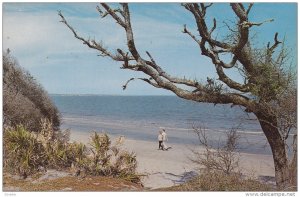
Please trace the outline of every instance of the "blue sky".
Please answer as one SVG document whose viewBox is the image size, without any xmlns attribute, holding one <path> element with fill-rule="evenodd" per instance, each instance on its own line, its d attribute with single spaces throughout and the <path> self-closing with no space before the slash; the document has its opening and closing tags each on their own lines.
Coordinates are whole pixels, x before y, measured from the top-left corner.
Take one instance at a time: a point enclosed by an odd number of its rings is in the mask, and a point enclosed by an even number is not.
<svg viewBox="0 0 300 197">
<path fill-rule="evenodd" d="M 3 3 L 3 50 L 10 49 L 21 65 L 31 73 L 45 88 L 49 93 L 70 94 L 101 94 L 134 95 L 166 95 L 171 93 L 165 90 L 157 89 L 141 81 L 133 81 L 124 92 L 121 87 L 130 77 L 144 77 L 142 73 L 119 69 L 121 65 L 107 58 L 97 56 L 97 52 L 88 48 L 73 37 L 72 33 L 61 23 L 56 11 L 61 10 L 68 21 L 77 31 L 81 35 L 103 41 L 104 45 L 113 50 L 117 48 L 125 48 L 125 32 L 109 17 L 101 19 L 96 10 L 97 3 Z M 199 48 L 186 34 L 181 33 L 185 23 L 191 31 L 196 32 L 196 28 L 192 15 L 177 3 L 136 3 L 130 4 L 132 23 L 137 47 L 146 58 L 145 50 L 149 51 L 155 59 L 166 71 L 175 76 L 201 80 L 205 80 L 207 76 L 212 78 L 216 76 L 214 68 L 209 59 L 200 55 Z M 295 61 L 297 57 L 297 3 L 256 3 L 249 17 L 251 21 L 258 22 L 273 18 L 274 22 L 250 29 L 257 35 L 256 42 L 262 46 L 273 40 L 275 32 L 279 32 L 279 38 L 286 37 L 287 46 L 291 48 Z M 217 36 L 221 38 L 227 32 L 223 21 L 229 22 L 235 20 L 232 10 L 228 4 L 217 3 L 208 10 L 207 17 L 207 23 L 211 25 L 213 16 L 217 19 Z M 238 72 L 228 72 L 236 81 L 240 79 Z"/>
</svg>

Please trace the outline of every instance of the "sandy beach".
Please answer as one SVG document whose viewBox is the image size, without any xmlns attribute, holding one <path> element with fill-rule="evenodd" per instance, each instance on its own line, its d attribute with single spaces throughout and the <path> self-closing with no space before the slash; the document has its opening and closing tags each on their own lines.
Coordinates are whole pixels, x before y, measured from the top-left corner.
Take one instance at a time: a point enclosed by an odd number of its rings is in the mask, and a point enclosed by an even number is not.
<svg viewBox="0 0 300 197">
<path fill-rule="evenodd" d="M 138 162 L 138 173 L 146 175 L 142 180 L 144 187 L 152 189 L 167 187 L 182 183 L 185 179 L 192 175 L 196 172 L 196 166 L 188 158 L 192 156 L 191 149 L 196 147 L 178 144 L 169 143 L 167 144 L 173 148 L 168 151 L 164 151 L 158 150 L 158 143 L 156 142 L 128 139 L 125 135 L 123 148 L 129 151 L 132 151 L 136 153 Z M 240 153 L 240 171 L 244 174 L 253 177 L 265 176 L 270 177 L 274 177 L 274 167 L 272 157 L 271 155 L 254 154 Z M 91 133 L 84 133 L 76 131 L 71 131 L 70 140 L 88 144 Z M 117 136 L 110 136 L 113 142 Z"/>
</svg>

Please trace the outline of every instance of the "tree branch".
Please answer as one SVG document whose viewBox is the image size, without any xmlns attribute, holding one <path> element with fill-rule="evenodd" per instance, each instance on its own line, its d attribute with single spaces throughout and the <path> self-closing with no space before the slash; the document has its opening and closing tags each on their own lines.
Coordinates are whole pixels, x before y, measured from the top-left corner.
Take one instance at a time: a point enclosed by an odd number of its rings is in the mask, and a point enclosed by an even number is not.
<svg viewBox="0 0 300 197">
<path fill-rule="evenodd" d="M 237 33 L 238 31 L 238 30 L 231 28 L 229 24 L 227 22 L 223 21 L 223 22 L 228 29 L 229 30 L 234 33 Z M 232 22 L 232 23 L 234 22 L 230 21 L 228 22 Z"/>
<path fill-rule="evenodd" d="M 131 55 L 122 51 L 121 49 L 117 49 L 118 55 L 113 55 L 106 50 L 101 44 L 83 39 L 82 37 L 78 36 L 74 29 L 71 27 L 60 13 L 59 14 L 63 20 L 62 22 L 71 30 L 76 38 L 82 41 L 89 47 L 100 51 L 103 55 L 108 56 L 115 60 L 124 62 L 122 69 L 128 69 L 142 72 L 149 76 L 149 78 L 138 78 L 136 79 L 142 80 L 151 85 L 157 88 L 163 88 L 171 91 L 180 97 L 189 100 L 200 102 L 241 105 L 251 109 L 251 102 L 245 97 L 241 95 L 228 93 L 221 93 L 221 91 L 212 91 L 207 89 L 208 87 L 201 85 L 197 81 L 173 77 L 166 73 L 155 61 L 149 52 L 146 53 L 150 59 L 150 62 L 142 58 L 136 48 L 130 19 L 129 9 L 127 4 L 122 4 L 123 9 L 111 9 L 106 3 L 100 3 L 107 13 L 106 15 L 111 15 L 116 22 L 125 29 L 128 49 Z M 213 47 L 217 46 L 227 51 L 230 47 L 228 44 L 220 42 L 211 38 L 210 35 L 216 27 L 216 20 L 214 20 L 214 25 L 209 33 L 208 31 L 203 16 L 205 16 L 205 10 L 212 5 L 202 6 L 202 13 L 198 4 L 189 4 L 188 8 L 190 7 L 196 18 L 202 20 L 198 23 L 198 27 L 203 27 L 204 29 L 197 28 L 202 38 L 200 41 L 185 28 L 184 32 L 190 35 L 198 44 L 204 54 L 212 58 L 216 65 L 226 65 L 221 61 L 219 61 L 217 54 L 205 48 L 205 43 L 208 42 Z M 220 78 L 228 84 L 233 87 L 230 83 L 232 83 L 222 71 L 222 69 L 219 69 Z M 188 91 L 176 85 L 177 83 L 195 88 L 198 91 Z M 123 86 L 123 89 L 126 89 L 129 83 L 136 78 L 130 78 Z M 235 64 L 236 60 L 236 56 L 231 63 Z M 136 61 L 132 65 L 128 61 Z M 116 13 L 116 12 L 121 13 L 121 18 Z"/>
<path fill-rule="evenodd" d="M 254 4 L 255 3 L 250 3 L 246 12 L 247 16 L 248 15 L 251 9 Z"/>
<path fill-rule="evenodd" d="M 278 32 L 276 32 L 274 38 L 274 43 L 268 50 L 273 52 L 277 46 L 281 43 L 283 42 L 278 41 Z"/>
<path fill-rule="evenodd" d="M 158 84 L 152 81 L 154 79 L 150 78 L 148 79 L 146 78 L 131 78 L 127 81 L 126 82 L 122 87 L 124 91 L 125 90 L 130 82 L 136 80 L 136 79 L 144 81 L 153 86 L 157 88 L 161 88 Z"/>
<path fill-rule="evenodd" d="M 124 14 L 124 18 L 126 26 L 125 30 L 126 30 L 127 41 L 127 45 L 130 52 L 137 62 L 142 61 L 143 61 L 135 46 L 133 33 L 131 25 L 130 14 L 128 6 L 129 5 L 124 3 L 123 6 Z"/>
<path fill-rule="evenodd" d="M 187 3 L 182 5 L 193 14 L 198 28 L 198 31 L 203 40 L 204 38 L 205 40 L 205 41 L 211 44 L 219 47 L 225 49 L 231 48 L 232 47 L 228 44 L 224 42 L 221 42 L 211 38 L 208 32 L 207 27 L 205 22 L 204 17 L 206 13 L 206 9 L 204 5 L 200 4 L 202 5 L 202 11 L 200 11 L 199 5 L 196 3 Z"/>
<path fill-rule="evenodd" d="M 275 20 L 273 19 L 269 19 L 267 20 L 266 20 L 262 22 L 250 22 L 246 21 L 241 24 L 238 25 L 248 28 L 249 28 L 253 26 L 260 26 L 265 23 L 269 22 L 273 22 Z"/>
<path fill-rule="evenodd" d="M 156 70 L 158 72 L 159 76 L 161 76 L 168 80 L 170 82 L 178 84 L 181 84 L 197 88 L 198 89 L 203 89 L 203 87 L 196 81 L 194 81 L 186 79 L 179 78 L 173 77 L 168 74 L 158 65 L 157 65 L 155 61 L 151 55 L 147 50 L 146 52 L 147 54 L 151 60 L 151 62 L 146 61 L 146 64 L 150 66 Z"/>
<path fill-rule="evenodd" d="M 216 28 L 216 20 L 214 17 L 213 22 L 213 26 L 211 30 L 209 32 L 209 37 L 211 37 L 211 35 Z"/>
<path fill-rule="evenodd" d="M 222 67 L 217 65 L 216 66 L 217 73 L 219 77 L 219 81 L 220 80 L 224 83 L 229 87 L 233 89 L 235 89 L 241 92 L 244 92 L 245 93 L 250 91 L 248 86 L 247 84 L 243 85 L 240 84 L 234 81 L 227 76 L 224 72 Z"/>
<path fill-rule="evenodd" d="M 249 45 L 249 28 L 250 28 L 248 20 L 248 14 L 241 3 L 238 4 L 234 3 L 229 4 L 231 5 L 232 9 L 239 19 L 238 26 L 238 30 L 239 34 L 237 43 L 233 48 L 233 54 L 237 56 L 238 57 L 238 61 L 241 62 L 245 69 L 248 73 L 252 73 L 253 71 L 254 64 L 253 63 L 253 58 L 251 53 L 251 49 L 247 46 L 247 42 Z"/>
<path fill-rule="evenodd" d="M 198 43 L 199 46 L 201 42 L 200 43 L 200 39 L 199 41 L 189 30 L 188 31 L 185 24 L 184 26 L 184 30 L 182 32 L 187 34 L 197 43 Z"/>
<path fill-rule="evenodd" d="M 118 24 L 119 24 L 124 28 L 126 28 L 126 24 L 125 23 L 116 13 L 118 10 L 119 9 L 115 10 L 111 9 L 106 3 L 101 3 L 102 6 L 107 12 L 106 16 L 108 14 L 112 16 Z M 103 13 L 99 7 L 98 8 L 98 12 L 99 10 L 100 14 Z M 121 12 L 120 10 L 119 12 Z"/>
<path fill-rule="evenodd" d="M 267 48 L 266 62 L 270 62 L 271 58 L 272 60 L 272 56 L 274 52 L 274 51 L 277 47 L 278 45 L 282 43 L 283 42 L 278 41 L 278 32 L 276 32 L 274 38 L 274 43 L 270 48 L 269 45 L 271 43 L 268 43 Z"/>
<path fill-rule="evenodd" d="M 90 48 L 96 49 L 96 50 L 100 51 L 101 54 L 99 55 L 103 56 L 107 56 L 111 58 L 116 61 L 123 61 L 125 60 L 119 57 L 121 56 L 115 55 L 114 55 L 111 53 L 106 49 L 102 46 L 103 45 L 98 43 L 94 40 L 90 41 L 91 40 L 87 40 L 77 34 L 73 27 L 68 24 L 68 23 L 62 14 L 60 10 L 58 13 L 62 20 L 60 22 L 64 23 L 72 32 L 75 38 L 78 38 L 76 39 L 80 40 Z"/>
<path fill-rule="evenodd" d="M 123 88 L 124 91 L 127 87 L 130 81 L 132 81 L 136 78 L 131 78 L 122 86 Z"/>
</svg>

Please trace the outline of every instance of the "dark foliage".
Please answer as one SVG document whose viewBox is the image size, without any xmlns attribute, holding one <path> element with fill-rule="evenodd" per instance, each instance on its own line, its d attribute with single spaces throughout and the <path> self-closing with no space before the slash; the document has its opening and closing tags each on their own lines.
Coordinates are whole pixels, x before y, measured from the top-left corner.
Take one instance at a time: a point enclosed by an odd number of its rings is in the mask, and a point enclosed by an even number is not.
<svg viewBox="0 0 300 197">
<path fill-rule="evenodd" d="M 48 94 L 43 88 L 29 72 L 20 67 L 16 59 L 9 54 L 9 52 L 3 53 L 3 120 L 3 124 L 5 128 L 10 126 L 15 127 L 21 124 L 25 126 L 29 130 L 37 132 L 41 129 L 40 127 L 41 125 L 39 121 L 43 119 L 48 119 L 52 124 L 54 130 L 58 130 L 60 125 L 60 115 L 58 110 L 51 100 Z"/>
</svg>

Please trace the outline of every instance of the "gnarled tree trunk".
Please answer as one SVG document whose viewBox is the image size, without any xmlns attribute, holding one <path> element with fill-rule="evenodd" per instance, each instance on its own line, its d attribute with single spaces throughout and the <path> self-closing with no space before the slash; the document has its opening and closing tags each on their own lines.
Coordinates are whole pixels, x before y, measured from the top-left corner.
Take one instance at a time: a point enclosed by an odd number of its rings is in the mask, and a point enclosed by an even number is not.
<svg viewBox="0 0 300 197">
<path fill-rule="evenodd" d="M 266 136 L 272 152 L 275 170 L 275 174 L 276 184 L 278 188 L 278 189 L 282 190 L 288 187 L 289 187 L 289 172 L 288 157 L 286 151 L 286 146 L 285 142 L 278 129 L 276 116 L 273 116 L 269 114 L 266 114 L 262 112 L 257 112 L 256 115 L 263 131 Z"/>
</svg>

